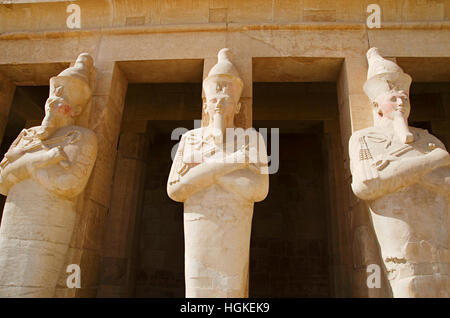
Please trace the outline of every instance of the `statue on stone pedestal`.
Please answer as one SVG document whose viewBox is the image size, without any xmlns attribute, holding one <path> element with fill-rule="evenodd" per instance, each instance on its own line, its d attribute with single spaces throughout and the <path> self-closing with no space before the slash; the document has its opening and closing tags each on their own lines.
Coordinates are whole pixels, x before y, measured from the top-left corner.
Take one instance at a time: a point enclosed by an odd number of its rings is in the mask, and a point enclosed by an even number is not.
<svg viewBox="0 0 450 318">
<path fill-rule="evenodd" d="M 376 48 L 371 48 L 367 53 L 369 68 L 364 90 L 373 105 L 374 126 L 355 132 L 350 138 L 349 147 L 352 177 L 352 188 L 355 194 L 367 203 L 392 291 L 394 297 L 450 297 L 450 282 L 448 270 L 450 261 L 449 240 L 450 157 L 443 144 L 426 130 L 407 126 L 410 111 L 409 88 L 412 79 L 395 63 L 380 56 Z"/>
<path fill-rule="evenodd" d="M 57 76 L 50 79 L 50 93 L 45 105 L 45 116 L 40 126 L 22 130 L 5 155 L 0 164 L 0 193 L 7 196 L 0 229 L 0 297 L 53 297 L 59 275 L 63 269 L 66 255 L 74 227 L 76 214 L 75 207 L 77 197 L 84 189 L 91 173 L 97 154 L 97 139 L 94 132 L 86 128 L 75 125 L 75 120 L 81 113 L 91 98 L 91 89 L 89 83 L 90 74 L 93 67 L 93 61 L 90 55 L 83 53 L 78 58 L 74 66 L 63 71 Z"/>
<path fill-rule="evenodd" d="M 239 112 L 240 106 L 239 99 L 244 85 L 233 65 L 231 52 L 227 49 L 222 49 L 218 55 L 218 63 L 212 68 L 203 84 L 206 99 L 204 110 L 209 125 L 189 131 L 182 136 L 168 179 L 167 191 L 170 198 L 179 202 L 184 202 L 185 263 L 186 297 L 246 297 L 248 293 L 248 274 L 251 225 L 254 202 L 263 200 L 268 192 L 268 179 L 267 154 L 263 138 L 254 130 L 235 129 L 234 116 Z"/>
</svg>

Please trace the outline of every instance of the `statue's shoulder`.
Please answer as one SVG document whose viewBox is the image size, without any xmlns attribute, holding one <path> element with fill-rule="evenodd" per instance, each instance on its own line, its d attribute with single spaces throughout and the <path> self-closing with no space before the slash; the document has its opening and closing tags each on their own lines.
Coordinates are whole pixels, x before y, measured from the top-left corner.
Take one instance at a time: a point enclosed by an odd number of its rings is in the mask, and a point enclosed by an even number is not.
<svg viewBox="0 0 450 318">
<path fill-rule="evenodd" d="M 426 137 L 431 136 L 435 138 L 432 134 L 431 135 L 427 129 L 426 129 L 410 126 L 408 127 L 411 132 L 417 135 Z"/>
<path fill-rule="evenodd" d="M 189 130 L 183 134 L 184 137 L 195 136 L 200 136 L 207 131 L 205 129 L 204 127 L 200 127 L 195 129 Z"/>
<path fill-rule="evenodd" d="M 389 145 L 393 137 L 387 132 L 381 128 L 372 126 L 372 127 L 365 128 L 354 132 L 349 140 L 348 149 L 350 154 L 355 158 L 360 156 L 361 151 L 369 153 L 372 152 L 383 152 L 387 145 Z"/>
<path fill-rule="evenodd" d="M 204 127 L 200 127 L 200 128 L 193 129 L 186 132 L 182 135 L 182 140 L 190 142 L 196 142 L 201 141 L 204 136 L 204 135 L 207 132 Z"/>
<path fill-rule="evenodd" d="M 359 130 L 355 131 L 351 136 L 350 138 L 350 142 L 357 140 L 358 140 L 362 137 L 366 137 L 376 135 L 384 135 L 384 134 L 383 130 L 377 127 L 371 126 L 373 127 L 369 127 Z"/>
</svg>

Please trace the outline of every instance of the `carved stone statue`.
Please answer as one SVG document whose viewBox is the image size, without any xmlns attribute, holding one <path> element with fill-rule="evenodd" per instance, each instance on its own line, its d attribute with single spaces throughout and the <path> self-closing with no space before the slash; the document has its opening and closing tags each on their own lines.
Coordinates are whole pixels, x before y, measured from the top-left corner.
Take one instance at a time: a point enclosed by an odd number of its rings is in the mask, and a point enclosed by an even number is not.
<svg viewBox="0 0 450 318">
<path fill-rule="evenodd" d="M 357 196 L 366 202 L 370 210 L 372 221 L 379 244 L 386 271 L 394 297 L 450 297 L 450 283 L 448 270 L 450 261 L 449 238 L 450 157 L 443 144 L 426 130 L 407 126 L 410 111 L 409 88 L 412 79 L 395 63 L 380 56 L 376 48 L 371 48 L 367 53 L 369 68 L 364 90 L 373 104 L 374 126 L 355 132 L 350 139 L 349 146 L 352 177 L 352 189 Z"/>
<path fill-rule="evenodd" d="M 45 105 L 45 117 L 40 126 L 22 130 L 5 155 L 0 164 L 0 193 L 7 196 L 0 229 L 0 297 L 53 297 L 60 272 L 65 271 L 63 267 L 74 226 L 76 213 L 75 208 L 76 198 L 83 190 L 91 173 L 97 154 L 97 137 L 90 129 L 74 125 L 76 117 L 81 113 L 91 97 L 89 79 L 93 64 L 92 57 L 83 52 L 78 58 L 74 66 L 63 71 L 57 76 L 50 79 L 50 93 Z"/>
<path fill-rule="evenodd" d="M 203 84 L 206 99 L 204 110 L 209 125 L 189 131 L 182 136 L 170 173 L 167 188 L 169 198 L 184 203 L 185 263 L 186 297 L 246 297 L 248 293 L 248 274 L 250 235 L 254 202 L 263 200 L 268 192 L 267 154 L 263 138 L 254 130 L 234 129 L 234 116 L 239 112 L 240 106 L 239 99 L 244 85 L 233 65 L 231 52 L 225 48 L 218 53 L 218 63 L 212 68 Z"/>
</svg>

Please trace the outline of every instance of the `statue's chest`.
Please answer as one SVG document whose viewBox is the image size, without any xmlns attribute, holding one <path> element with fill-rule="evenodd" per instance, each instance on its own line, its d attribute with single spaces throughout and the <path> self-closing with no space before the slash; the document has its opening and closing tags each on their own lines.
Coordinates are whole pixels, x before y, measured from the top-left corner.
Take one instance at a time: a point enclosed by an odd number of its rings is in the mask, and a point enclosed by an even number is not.
<svg viewBox="0 0 450 318">
<path fill-rule="evenodd" d="M 223 159 L 226 155 L 230 154 L 236 151 L 234 144 L 219 144 L 219 145 L 214 142 L 213 138 L 209 137 L 202 138 L 196 137 L 189 137 L 186 141 L 185 148 L 183 152 L 183 162 L 188 163 L 198 163 L 211 161 L 215 161 Z"/>
<path fill-rule="evenodd" d="M 407 144 L 400 142 L 393 133 L 371 132 L 360 139 L 362 145 L 362 149 L 367 148 L 368 150 L 368 155 L 375 159 L 380 156 L 388 156 L 393 158 L 408 157 L 413 157 L 423 155 L 432 150 L 431 139 L 427 138 L 424 136 L 414 132 L 414 142 Z"/>
</svg>

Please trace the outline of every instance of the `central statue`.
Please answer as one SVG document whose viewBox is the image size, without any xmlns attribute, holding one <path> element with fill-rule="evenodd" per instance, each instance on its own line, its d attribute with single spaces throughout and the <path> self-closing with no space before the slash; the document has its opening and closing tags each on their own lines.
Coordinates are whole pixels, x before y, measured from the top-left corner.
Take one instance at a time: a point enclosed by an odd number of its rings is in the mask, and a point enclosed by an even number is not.
<svg viewBox="0 0 450 318">
<path fill-rule="evenodd" d="M 234 118 L 240 109 L 239 101 L 244 84 L 232 63 L 232 55 L 229 49 L 225 48 L 218 53 L 218 62 L 210 71 L 203 84 L 206 100 L 204 107 L 205 121 L 203 127 L 189 131 L 182 136 L 170 173 L 167 188 L 169 197 L 175 201 L 184 202 L 185 268 L 186 297 L 248 297 L 248 288 L 249 246 L 254 202 L 262 201 L 268 193 L 268 178 L 267 155 L 263 137 L 253 129 L 244 130 L 234 126 Z"/>
</svg>

